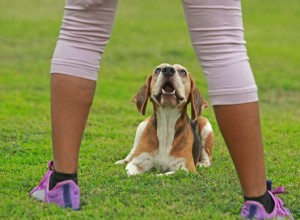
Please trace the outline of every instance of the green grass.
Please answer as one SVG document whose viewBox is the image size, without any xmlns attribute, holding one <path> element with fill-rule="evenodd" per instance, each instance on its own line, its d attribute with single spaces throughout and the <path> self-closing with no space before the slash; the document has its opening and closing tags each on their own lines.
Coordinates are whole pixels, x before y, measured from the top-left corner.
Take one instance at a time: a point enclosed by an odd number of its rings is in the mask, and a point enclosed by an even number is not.
<svg viewBox="0 0 300 220">
<path fill-rule="evenodd" d="M 157 1 L 121 0 L 119 6 L 116 22 L 111 40 L 103 59 L 95 98 L 82 145 L 80 157 L 80 176 L 82 211 L 76 212 L 36 202 L 28 197 L 28 193 L 38 182 L 46 170 L 46 162 L 52 158 L 49 106 L 49 75 L 50 61 L 61 22 L 64 2 L 48 0 L 13 0 L 0 2 L 1 13 L 0 18 L 1 33 L 0 38 L 0 218 L 7 219 L 142 219 L 238 219 L 242 201 L 239 183 L 230 158 L 220 134 L 211 107 L 203 113 L 210 118 L 216 133 L 213 166 L 207 169 L 199 169 L 197 174 L 190 174 L 179 172 L 172 176 L 159 178 L 153 173 L 128 178 L 122 166 L 116 166 L 114 162 L 126 156 L 132 145 L 136 127 L 143 117 L 138 114 L 130 99 L 139 88 L 155 65 L 163 62 L 180 63 L 184 65 L 192 72 L 201 91 L 207 99 L 207 86 L 191 46 L 180 2 L 171 0 Z M 278 1 L 252 0 L 243 2 L 245 33 L 251 63 L 256 77 L 261 103 L 261 115 L 263 130 L 268 178 L 272 179 L 275 185 L 285 185 L 287 193 L 281 197 L 294 214 L 296 220 L 300 218 L 300 158 L 300 76 L 299 34 L 300 5 L 297 0 Z M 166 17 L 163 12 L 169 12 Z"/>
</svg>

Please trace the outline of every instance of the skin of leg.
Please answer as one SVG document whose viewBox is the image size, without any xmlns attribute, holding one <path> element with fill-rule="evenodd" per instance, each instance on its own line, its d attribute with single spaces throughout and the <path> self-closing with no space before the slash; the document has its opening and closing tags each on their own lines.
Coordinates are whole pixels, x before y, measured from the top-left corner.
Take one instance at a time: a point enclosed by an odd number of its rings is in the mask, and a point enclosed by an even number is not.
<svg viewBox="0 0 300 220">
<path fill-rule="evenodd" d="M 251 102 L 251 103 L 228 105 L 218 105 L 214 106 L 214 110 L 217 120 L 220 129 L 233 161 L 243 190 L 244 196 L 249 197 L 255 197 L 263 195 L 266 191 L 266 182 L 263 149 L 262 137 L 260 121 L 259 104 L 258 102 Z"/>
<path fill-rule="evenodd" d="M 80 146 L 85 126 L 93 99 L 96 86 L 96 81 L 86 79 L 67 75 L 53 73 L 55 74 L 51 74 L 51 112 L 52 134 L 54 165 L 56 171 L 64 173 L 73 173 L 77 172 L 79 151 Z"/>
<path fill-rule="evenodd" d="M 72 173 L 77 172 L 79 151 L 81 141 L 91 105 L 93 100 L 100 63 L 101 58 L 105 48 L 109 40 L 113 25 L 118 0 L 97 0 L 81 1 L 67 0 L 64 10 L 64 16 L 58 40 L 51 63 L 51 104 L 52 126 L 52 136 L 54 160 L 54 167 L 58 172 L 67 173 Z"/>
</svg>

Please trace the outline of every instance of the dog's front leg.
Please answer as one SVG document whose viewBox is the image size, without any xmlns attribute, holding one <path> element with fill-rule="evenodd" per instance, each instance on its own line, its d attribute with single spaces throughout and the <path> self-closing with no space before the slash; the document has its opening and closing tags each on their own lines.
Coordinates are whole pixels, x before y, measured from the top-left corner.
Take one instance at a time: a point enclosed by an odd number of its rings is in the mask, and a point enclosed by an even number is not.
<svg viewBox="0 0 300 220">
<path fill-rule="evenodd" d="M 125 169 L 126 169 L 128 175 L 137 175 L 150 170 L 153 166 L 153 158 L 150 153 L 143 153 L 138 156 L 133 158 L 131 162 L 128 163 Z"/>
<path fill-rule="evenodd" d="M 158 174 L 156 175 L 159 176 L 167 176 L 172 175 L 179 170 L 182 170 L 188 172 L 190 171 L 186 168 L 185 163 L 182 163 L 182 166 L 181 164 L 178 168 L 178 166 L 181 162 L 182 161 L 178 161 L 169 171 L 164 173 Z"/>
</svg>

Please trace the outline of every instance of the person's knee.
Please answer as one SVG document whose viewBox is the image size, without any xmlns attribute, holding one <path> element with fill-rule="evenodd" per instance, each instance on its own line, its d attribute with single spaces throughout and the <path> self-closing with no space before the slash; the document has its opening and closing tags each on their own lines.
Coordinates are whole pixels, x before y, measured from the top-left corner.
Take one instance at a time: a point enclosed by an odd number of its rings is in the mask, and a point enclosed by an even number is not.
<svg viewBox="0 0 300 220">
<path fill-rule="evenodd" d="M 213 105 L 217 105 L 238 104 L 251 102 L 258 101 L 258 96 L 256 83 L 248 60 L 235 61 L 237 62 L 229 61 L 221 65 L 211 66 L 203 66 L 203 71 L 206 77 L 208 85 L 208 91 L 211 101 Z"/>
</svg>

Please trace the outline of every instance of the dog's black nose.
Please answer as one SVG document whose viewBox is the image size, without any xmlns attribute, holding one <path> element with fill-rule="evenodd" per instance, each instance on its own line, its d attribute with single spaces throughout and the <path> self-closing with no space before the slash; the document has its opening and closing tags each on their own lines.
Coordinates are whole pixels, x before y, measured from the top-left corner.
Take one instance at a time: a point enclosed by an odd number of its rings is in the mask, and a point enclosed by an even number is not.
<svg viewBox="0 0 300 220">
<path fill-rule="evenodd" d="M 175 70 L 173 67 L 164 67 L 162 70 L 163 75 L 166 77 L 170 77 L 174 75 L 176 71 Z"/>
</svg>

